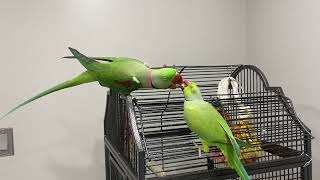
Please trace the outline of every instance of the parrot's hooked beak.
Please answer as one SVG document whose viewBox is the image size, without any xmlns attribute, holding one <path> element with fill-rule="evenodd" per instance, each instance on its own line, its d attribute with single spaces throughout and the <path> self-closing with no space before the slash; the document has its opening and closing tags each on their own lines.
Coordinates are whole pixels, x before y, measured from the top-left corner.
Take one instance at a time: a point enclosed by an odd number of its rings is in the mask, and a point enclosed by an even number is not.
<svg viewBox="0 0 320 180">
<path fill-rule="evenodd" d="M 183 79 L 180 73 L 177 72 L 172 80 L 172 84 L 171 88 L 174 89 L 178 87 L 181 87 L 183 83 Z"/>
<path fill-rule="evenodd" d="M 192 81 L 190 80 L 183 80 L 182 85 L 181 83 L 181 87 L 182 91 L 185 87 L 189 86 L 189 83 L 190 85 Z"/>
</svg>

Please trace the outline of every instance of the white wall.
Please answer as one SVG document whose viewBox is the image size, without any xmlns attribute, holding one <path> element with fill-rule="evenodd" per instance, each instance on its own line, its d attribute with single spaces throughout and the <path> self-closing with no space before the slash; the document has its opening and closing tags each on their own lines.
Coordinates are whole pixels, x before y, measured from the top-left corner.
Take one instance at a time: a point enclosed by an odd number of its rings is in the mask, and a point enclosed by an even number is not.
<svg viewBox="0 0 320 180">
<path fill-rule="evenodd" d="M 263 70 L 272 85 L 278 85 L 282 86 L 287 96 L 293 100 L 296 110 L 303 121 L 312 129 L 312 133 L 316 138 L 313 142 L 313 176 L 316 180 L 320 175 L 320 171 L 316 171 L 320 164 L 320 143 L 319 139 L 320 135 L 320 102 L 319 104 L 320 81 L 319 73 L 320 61 L 320 1 L 316 0 L 311 0 L 307 1 L 301 0 L 247 0 L 247 55 L 249 64 L 255 64 Z"/>
<path fill-rule="evenodd" d="M 245 0 L 179 0 L 175 1 L 167 0 L 142 0 L 138 1 L 100 0 L 54 0 L 50 1 L 38 0 L 21 1 L 15 0 L 1 0 L 0 13 L 0 60 L 1 64 L 0 79 L 1 84 L 0 93 L 0 114 L 4 113 L 18 103 L 41 91 L 78 74 L 84 69 L 77 61 L 69 60 L 62 60 L 58 58 L 70 54 L 66 47 L 71 46 L 88 55 L 125 56 L 140 58 L 152 65 L 175 64 L 203 64 L 236 64 L 243 63 L 245 59 Z M 104 180 L 103 118 L 105 105 L 106 89 L 100 87 L 96 84 L 88 84 L 68 90 L 61 91 L 43 98 L 23 108 L 1 121 L 0 128 L 14 126 L 15 156 L 0 158 L 0 180 L 32 179 L 59 180 L 68 180 L 72 179 L 83 180 Z"/>
</svg>

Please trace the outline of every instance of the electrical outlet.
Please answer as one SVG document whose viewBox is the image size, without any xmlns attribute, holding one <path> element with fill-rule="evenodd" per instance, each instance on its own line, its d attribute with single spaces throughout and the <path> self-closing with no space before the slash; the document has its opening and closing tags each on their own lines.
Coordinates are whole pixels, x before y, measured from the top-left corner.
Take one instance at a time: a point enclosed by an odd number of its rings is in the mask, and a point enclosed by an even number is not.
<svg viewBox="0 0 320 180">
<path fill-rule="evenodd" d="M 10 156 L 14 155 L 13 140 L 13 129 L 11 128 L 2 128 L 4 129 L 0 129 L 0 157 L 3 156 Z"/>
</svg>

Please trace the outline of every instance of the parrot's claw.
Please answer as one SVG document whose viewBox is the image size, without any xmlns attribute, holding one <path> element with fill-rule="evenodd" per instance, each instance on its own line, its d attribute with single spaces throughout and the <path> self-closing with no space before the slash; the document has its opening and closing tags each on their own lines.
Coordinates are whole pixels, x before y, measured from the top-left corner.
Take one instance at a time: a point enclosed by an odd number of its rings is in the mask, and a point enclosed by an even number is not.
<svg viewBox="0 0 320 180">
<path fill-rule="evenodd" d="M 199 145 L 198 151 L 199 155 L 198 156 L 200 159 L 202 156 L 201 147 Z"/>
<path fill-rule="evenodd" d="M 200 155 L 198 155 L 200 159 L 202 156 L 202 151 L 201 153 L 202 149 L 202 145 L 198 145 L 194 140 L 192 142 L 198 150 L 198 153 Z"/>
<path fill-rule="evenodd" d="M 127 95 L 120 94 L 120 99 L 126 100 L 127 99 Z"/>
<path fill-rule="evenodd" d="M 192 140 L 192 142 L 195 146 L 197 149 L 199 145 L 194 141 L 196 140 Z"/>
</svg>

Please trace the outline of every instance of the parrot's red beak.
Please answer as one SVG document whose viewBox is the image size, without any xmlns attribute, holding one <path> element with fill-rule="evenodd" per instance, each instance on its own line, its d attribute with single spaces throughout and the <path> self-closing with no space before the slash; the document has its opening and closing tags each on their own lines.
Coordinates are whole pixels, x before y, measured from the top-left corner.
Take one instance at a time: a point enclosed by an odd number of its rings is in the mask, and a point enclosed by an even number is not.
<svg viewBox="0 0 320 180">
<path fill-rule="evenodd" d="M 190 85 L 192 81 L 190 80 L 183 80 L 182 87 L 181 88 L 183 89 L 189 85 L 189 83 Z"/>
<path fill-rule="evenodd" d="M 172 84 L 171 88 L 174 89 L 178 87 L 181 87 L 183 82 L 183 79 L 180 73 L 177 72 L 172 80 Z"/>
</svg>

